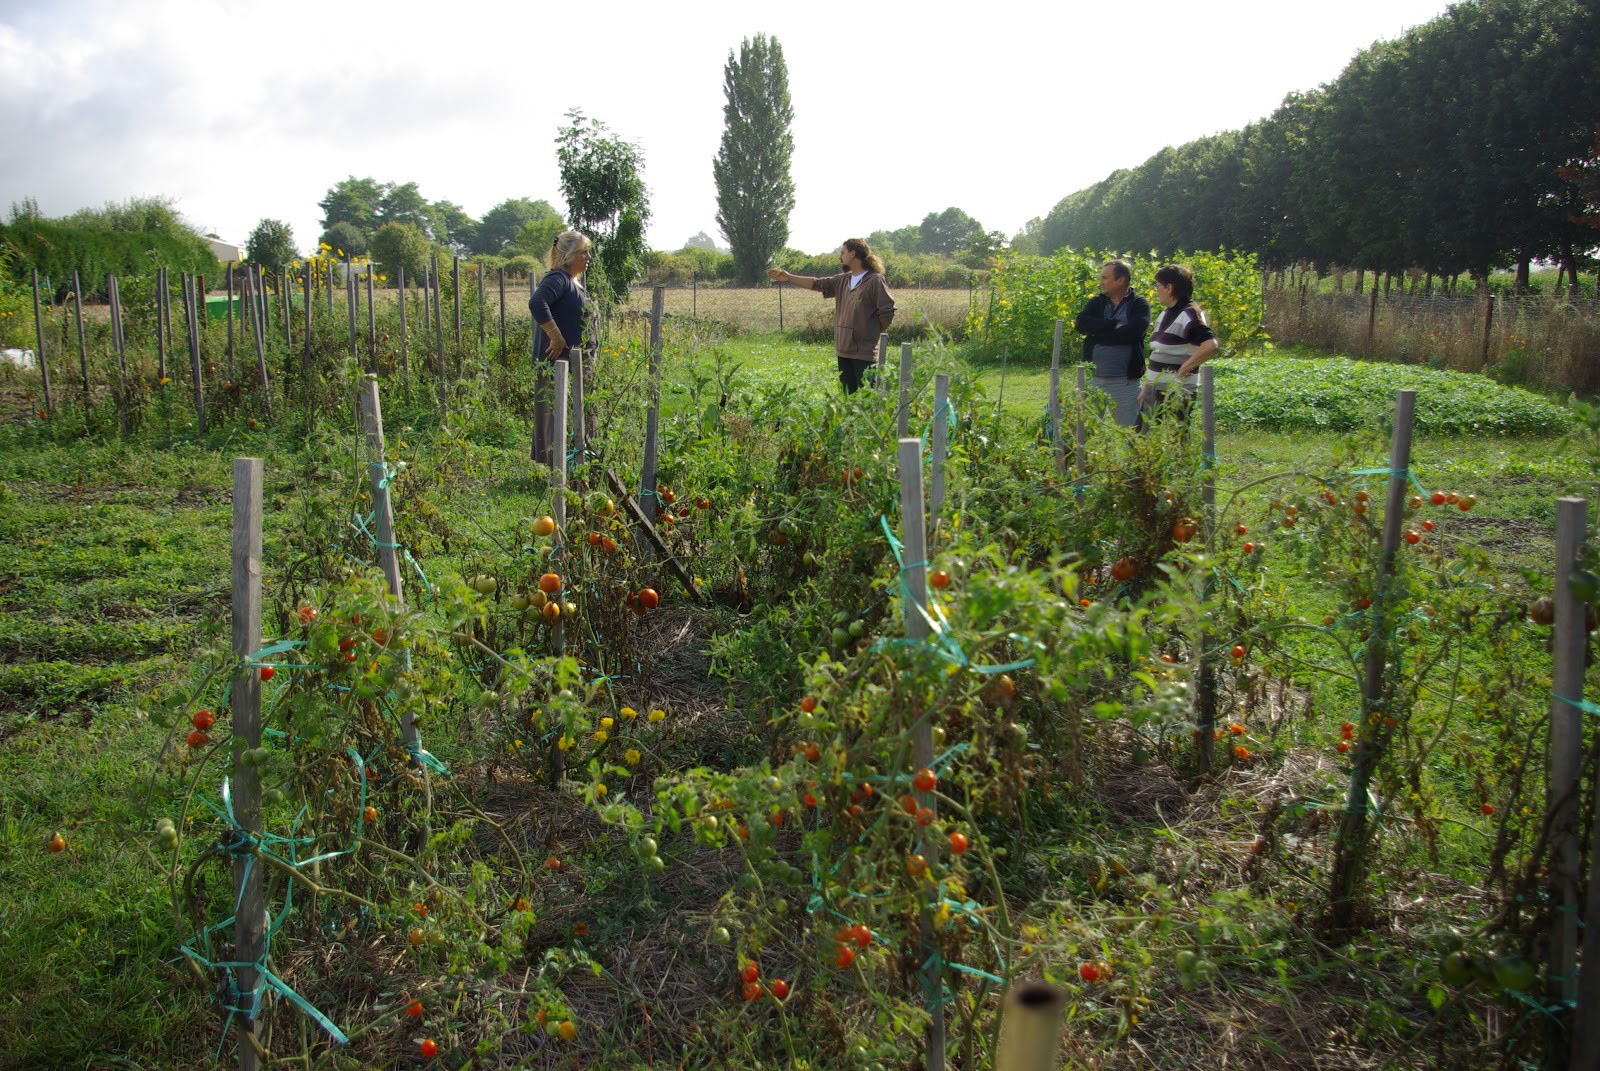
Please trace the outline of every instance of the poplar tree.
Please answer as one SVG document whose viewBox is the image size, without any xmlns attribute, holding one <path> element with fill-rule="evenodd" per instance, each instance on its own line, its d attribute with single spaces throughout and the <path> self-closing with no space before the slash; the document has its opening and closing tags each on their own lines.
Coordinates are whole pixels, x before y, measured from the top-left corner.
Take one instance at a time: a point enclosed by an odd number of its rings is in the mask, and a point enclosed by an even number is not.
<svg viewBox="0 0 1600 1071">
<path fill-rule="evenodd" d="M 713 166 L 718 208 L 716 221 L 731 248 L 737 279 L 748 284 L 762 280 L 772 257 L 786 246 L 789 234 L 788 219 L 796 200 L 790 171 L 793 143 L 791 128 L 793 115 L 782 48 L 777 38 L 759 34 L 743 40 L 737 56 L 730 50 L 724 71 L 725 129 Z"/>
</svg>

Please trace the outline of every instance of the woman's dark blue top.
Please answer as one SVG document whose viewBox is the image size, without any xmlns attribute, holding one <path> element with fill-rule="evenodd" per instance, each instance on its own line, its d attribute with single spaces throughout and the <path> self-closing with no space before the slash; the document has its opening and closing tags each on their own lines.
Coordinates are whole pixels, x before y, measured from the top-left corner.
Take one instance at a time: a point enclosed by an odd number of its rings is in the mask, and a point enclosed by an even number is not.
<svg viewBox="0 0 1600 1071">
<path fill-rule="evenodd" d="M 553 269 L 546 274 L 530 297 L 529 305 L 535 324 L 541 326 L 553 319 L 569 346 L 578 347 L 585 345 L 584 324 L 592 300 L 579 281 L 563 269 Z M 536 357 L 553 358 L 560 355 L 547 353 L 549 340 L 542 330 L 535 330 L 534 353 Z"/>
</svg>

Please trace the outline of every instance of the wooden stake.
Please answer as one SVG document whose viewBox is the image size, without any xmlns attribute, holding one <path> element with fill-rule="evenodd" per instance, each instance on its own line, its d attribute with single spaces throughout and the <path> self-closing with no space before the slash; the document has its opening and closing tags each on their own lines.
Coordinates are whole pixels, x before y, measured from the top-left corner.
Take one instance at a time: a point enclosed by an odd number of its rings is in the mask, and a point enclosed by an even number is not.
<svg viewBox="0 0 1600 1071">
<path fill-rule="evenodd" d="M 643 464 L 637 501 L 639 512 L 653 522 L 658 508 L 658 497 L 656 493 L 656 480 L 660 391 L 660 371 L 662 360 L 662 323 L 665 287 L 653 287 L 650 319 L 648 409 L 646 421 Z"/>
<path fill-rule="evenodd" d="M 1207 774 L 1212 769 L 1214 730 L 1217 712 L 1216 653 L 1211 649 L 1216 637 L 1203 627 L 1198 642 L 1199 657 L 1197 669 L 1196 703 L 1196 754 L 1200 771 Z M 1208 555 L 1215 549 L 1215 490 L 1214 459 L 1215 443 L 1213 386 L 1214 368 L 1206 363 L 1199 370 L 1203 428 L 1202 487 L 1203 520 Z M 1202 585 L 1202 600 L 1211 598 L 1214 586 L 1214 573 L 1207 569 Z"/>
<path fill-rule="evenodd" d="M 913 346 L 909 343 L 903 343 L 901 347 L 899 370 L 899 403 L 897 411 L 897 427 L 898 435 L 903 438 L 910 434 L 910 411 L 913 388 Z"/>
<path fill-rule="evenodd" d="M 1085 486 L 1087 467 L 1086 434 L 1085 410 L 1086 406 L 1086 393 L 1085 370 L 1081 364 L 1076 368 L 1075 437 L 1075 462 L 1077 477 L 1077 486 Z"/>
<path fill-rule="evenodd" d="M 875 352 L 875 386 L 880 393 L 888 393 L 888 382 L 886 374 L 886 367 L 888 342 L 887 333 L 880 333 Z"/>
<path fill-rule="evenodd" d="M 484 267 L 480 264 L 473 267 L 476 274 L 479 321 L 479 340 L 480 352 L 486 344 L 487 336 L 486 329 L 485 276 Z"/>
<path fill-rule="evenodd" d="M 293 332 L 293 314 L 291 297 L 293 280 L 284 267 L 280 265 L 277 271 L 279 297 L 281 304 L 281 316 L 286 348 L 286 353 L 292 351 L 294 345 Z"/>
<path fill-rule="evenodd" d="M 407 294 L 404 267 L 397 267 L 397 299 L 399 318 L 401 368 L 407 384 L 406 389 L 409 393 L 409 361 L 407 315 Z"/>
<path fill-rule="evenodd" d="M 448 417 L 449 406 L 444 354 L 442 327 L 439 310 L 438 265 L 438 257 L 436 251 L 432 256 L 430 278 L 432 282 L 433 314 L 438 381 L 439 398 L 442 416 Z"/>
<path fill-rule="evenodd" d="M 1064 463 L 1063 436 L 1061 428 L 1060 385 L 1060 371 L 1064 324 L 1062 320 L 1056 319 L 1054 328 L 1049 389 L 1048 409 L 1050 423 L 1052 430 L 1052 446 L 1058 473 L 1064 471 Z"/>
<path fill-rule="evenodd" d="M 1583 696 L 1588 640 L 1584 607 L 1570 590 L 1569 577 L 1582 567 L 1579 556 L 1586 533 L 1586 500 L 1578 496 L 1557 499 L 1553 673 L 1549 731 L 1546 818 L 1550 847 L 1546 901 L 1553 907 L 1545 999 L 1553 1006 L 1565 1006 L 1579 1001 L 1578 955 L 1579 941 L 1580 811 L 1579 800 L 1584 752 L 1582 714 L 1570 701 Z M 1571 1042 L 1566 1030 L 1579 1025 L 1579 1039 L 1587 1044 L 1580 1023 L 1600 1021 L 1593 1005 L 1577 1004 L 1580 1013 L 1561 1015 L 1551 1023 L 1547 1042 L 1553 1055 L 1544 1066 L 1557 1069 L 1566 1065 L 1564 1054 Z M 1600 976 L 1600 960 L 1585 959 L 1585 973 Z M 1600 1062 L 1591 1059 L 1588 1063 L 1574 1062 L 1573 1067 L 1595 1068 Z M 1600 921 L 1600 917 L 1591 914 L 1586 920 L 1590 928 Z M 1593 943 L 1592 930 L 1586 933 L 1586 948 Z M 1596 895 L 1592 885 L 1588 895 L 1592 903 Z"/>
<path fill-rule="evenodd" d="M 904 436 L 898 440 L 898 454 L 904 564 L 902 570 L 904 623 L 908 640 L 925 640 L 932 634 L 927 612 L 927 556 L 921 462 L 922 439 Z M 930 1021 L 926 1030 L 925 1071 L 945 1071 L 945 1027 L 942 994 L 942 973 L 929 907 L 923 907 L 921 920 L 922 942 L 916 958 L 930 964 L 919 971 Z M 912 764 L 915 769 L 931 767 L 933 760 L 933 728 L 928 715 L 923 712 L 912 728 Z M 920 851 L 930 868 L 937 865 L 940 853 L 936 838 L 923 838 Z M 931 793 L 914 792 L 919 805 L 937 813 L 937 797 Z"/>
<path fill-rule="evenodd" d="M 1375 279 L 1370 295 L 1369 316 L 1366 343 L 1366 349 L 1370 353 L 1374 347 L 1379 289 Z"/>
<path fill-rule="evenodd" d="M 234 264 L 231 260 L 227 266 L 226 277 L 227 301 L 227 354 L 230 379 L 236 379 L 235 348 L 234 290 Z"/>
<path fill-rule="evenodd" d="M 452 256 L 454 344 L 458 353 L 461 345 L 462 327 L 462 299 L 460 283 L 460 256 Z"/>
<path fill-rule="evenodd" d="M 44 341 L 41 306 L 39 296 L 38 270 L 32 269 L 32 291 L 36 330 L 37 359 L 41 375 L 43 396 L 46 413 L 53 412 L 53 404 Z"/>
<path fill-rule="evenodd" d="M 156 333 L 157 349 L 157 369 L 158 379 L 166 378 L 166 354 L 170 333 L 167 308 L 168 290 L 167 269 L 159 266 L 156 270 L 155 291 Z"/>
<path fill-rule="evenodd" d="M 263 463 L 259 458 L 237 458 L 234 462 L 232 572 L 232 650 L 237 664 L 230 687 L 230 710 L 233 738 L 233 814 L 244 836 L 257 839 L 262 831 L 260 778 L 256 768 L 239 761 L 244 751 L 261 747 L 261 686 L 258 667 L 246 660 L 260 648 Z M 233 868 L 236 909 L 234 924 L 235 962 L 252 965 L 235 968 L 238 987 L 238 1005 L 250 1007 L 262 983 L 255 965 L 264 955 L 264 906 L 262 890 L 263 867 L 250 851 L 235 854 Z M 255 1015 L 237 1016 L 239 1071 L 255 1071 L 259 1066 L 254 1040 L 258 1025 Z"/>
<path fill-rule="evenodd" d="M 377 368 L 377 360 L 374 293 L 374 283 L 373 274 L 369 265 L 366 276 L 367 322 L 367 336 L 370 367 L 374 372 Z"/>
<path fill-rule="evenodd" d="M 86 417 L 90 409 L 90 387 L 86 340 L 83 327 L 81 286 L 78 268 L 73 270 L 73 286 L 76 335 L 80 357 L 80 365 L 83 399 Z"/>
<path fill-rule="evenodd" d="M 107 291 L 110 308 L 113 343 L 118 360 L 119 393 L 118 412 L 120 433 L 125 437 L 130 434 L 130 426 L 127 409 L 127 373 L 123 327 L 119 291 L 116 276 L 107 274 Z"/>
<path fill-rule="evenodd" d="M 945 493 L 945 469 L 948 446 L 949 406 L 948 397 L 949 375 L 935 375 L 934 396 L 934 407 L 931 442 L 931 481 L 929 519 L 929 531 L 937 537 Z"/>
<path fill-rule="evenodd" d="M 1057 986 L 1037 982 L 1018 985 L 1008 991 L 1003 1001 L 1002 1020 L 999 1043 L 993 1067 L 995 1071 L 1055 1071 L 1058 1065 L 1056 1058 L 1061 1039 L 1067 1005 L 1066 993 Z"/>
<path fill-rule="evenodd" d="M 586 451 L 586 432 L 584 418 L 585 409 L 584 374 L 584 360 L 582 347 L 572 347 L 569 352 L 569 358 L 571 373 L 571 391 L 572 407 L 571 424 L 572 454 L 576 462 L 580 465 L 584 462 Z"/>
<path fill-rule="evenodd" d="M 1389 711 L 1382 709 L 1383 673 L 1388 651 L 1391 592 L 1407 493 L 1416 392 L 1409 389 L 1397 391 L 1394 429 L 1389 463 L 1390 474 L 1377 574 L 1368 619 L 1370 630 L 1364 664 L 1362 710 L 1347 801 L 1338 829 L 1330 893 L 1334 927 L 1342 930 L 1353 923 L 1359 896 L 1367 874 L 1367 854 L 1370 838 L 1369 788 L 1381 744 L 1390 735 L 1383 722 Z"/>
<path fill-rule="evenodd" d="M 553 410 L 553 433 L 550 451 L 552 510 L 556 525 L 552 551 L 556 555 L 566 547 L 566 504 L 568 440 L 569 364 L 566 358 L 558 358 L 554 363 L 555 404 Z M 564 653 L 565 613 L 556 621 L 552 631 L 552 653 L 558 657 Z"/>
<path fill-rule="evenodd" d="M 347 301 L 347 332 L 351 364 L 359 364 L 357 314 L 358 292 L 354 275 L 350 270 L 350 265 L 346 261 L 345 270 L 345 294 Z"/>
<path fill-rule="evenodd" d="M 394 613 L 404 614 L 405 604 L 399 549 L 395 538 L 391 497 L 387 486 L 388 472 L 384 462 L 385 446 L 379 385 L 377 375 L 369 372 L 365 377 L 361 408 L 362 420 L 366 435 L 369 460 L 368 469 L 373 498 L 373 512 L 379 556 L 388 589 L 395 602 Z M 407 707 L 402 710 L 402 736 L 408 751 L 414 758 L 420 755 L 420 737 L 416 728 L 412 711 Z"/>
<path fill-rule="evenodd" d="M 185 281 L 183 291 L 185 320 L 188 337 L 194 402 L 197 421 L 197 434 L 203 436 L 205 432 L 205 422 L 199 324 L 196 308 L 198 303 L 196 295 L 197 286 L 193 280 Z"/>
<path fill-rule="evenodd" d="M 498 316 L 499 322 L 500 354 L 503 358 L 507 352 L 505 313 L 506 307 L 505 284 L 505 273 L 503 267 L 498 270 L 499 302 Z"/>
<path fill-rule="evenodd" d="M 312 307 L 313 301 L 312 272 L 308 262 L 304 273 L 303 284 L 304 310 L 304 348 L 302 358 L 303 381 L 309 381 L 312 352 Z"/>
<path fill-rule="evenodd" d="M 264 405 L 268 419 L 272 420 L 272 408 L 270 394 L 270 386 L 263 342 L 263 326 L 261 320 L 261 305 L 254 295 L 255 282 L 248 272 L 246 278 L 246 299 L 251 311 L 251 328 L 254 338 Z"/>
<path fill-rule="evenodd" d="M 1494 294 L 1490 293 L 1485 298 L 1484 328 L 1480 361 L 1480 367 L 1487 366 L 1491 359 L 1492 349 L 1492 331 L 1496 298 Z"/>
</svg>

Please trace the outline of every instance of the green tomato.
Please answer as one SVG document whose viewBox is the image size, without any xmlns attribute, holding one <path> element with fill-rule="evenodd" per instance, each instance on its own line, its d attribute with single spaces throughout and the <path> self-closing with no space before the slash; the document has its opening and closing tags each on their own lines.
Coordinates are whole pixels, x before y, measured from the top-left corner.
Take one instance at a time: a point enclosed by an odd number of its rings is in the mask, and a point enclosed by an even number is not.
<svg viewBox="0 0 1600 1071">
<path fill-rule="evenodd" d="M 731 939 L 731 935 L 729 931 L 726 927 L 717 927 L 712 932 L 711 936 L 714 943 L 721 945 L 726 945 L 730 943 Z"/>
<path fill-rule="evenodd" d="M 831 634 L 832 645 L 837 648 L 842 648 L 850 642 L 851 636 L 849 632 L 844 628 L 840 627 L 833 627 Z"/>
<path fill-rule="evenodd" d="M 853 638 L 860 638 L 865 634 L 866 628 L 865 622 L 857 618 L 849 624 L 848 629 L 849 636 Z"/>
<path fill-rule="evenodd" d="M 1538 974 L 1535 966 L 1519 955 L 1496 956 L 1493 968 L 1494 981 L 1503 989 L 1518 991 L 1525 991 L 1533 985 Z"/>
</svg>

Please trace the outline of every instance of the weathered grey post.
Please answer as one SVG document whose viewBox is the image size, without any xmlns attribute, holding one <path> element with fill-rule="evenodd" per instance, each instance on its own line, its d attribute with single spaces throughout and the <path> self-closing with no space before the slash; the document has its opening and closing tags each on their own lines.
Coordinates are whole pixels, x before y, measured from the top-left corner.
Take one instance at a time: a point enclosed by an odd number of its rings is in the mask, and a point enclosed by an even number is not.
<svg viewBox="0 0 1600 1071">
<path fill-rule="evenodd" d="M 898 439 L 898 457 L 903 539 L 902 588 L 904 623 L 908 639 L 925 642 L 931 631 L 927 610 L 927 551 L 921 458 L 922 440 L 913 436 Z M 917 957 L 925 963 L 920 973 L 930 1020 L 927 1030 L 924 1066 L 928 1071 L 944 1071 L 945 1024 L 942 996 L 942 977 L 929 908 L 924 906 L 921 919 L 922 945 Z M 912 727 L 912 763 L 916 770 L 931 767 L 933 760 L 933 726 L 924 712 Z M 940 850 L 935 837 L 924 838 L 919 850 L 930 869 L 937 865 Z M 915 791 L 916 803 L 937 814 L 937 799 L 935 794 Z"/>
<path fill-rule="evenodd" d="M 482 264 L 474 265 L 477 284 L 477 291 L 479 319 L 479 335 L 480 353 L 487 340 L 485 290 L 485 274 Z"/>
<path fill-rule="evenodd" d="M 166 353 L 170 335 L 168 308 L 168 288 L 167 269 L 159 266 L 156 270 L 155 291 L 156 334 L 157 348 L 157 370 L 158 378 L 166 378 Z M 37 287 L 35 278 L 35 292 Z M 35 298 L 37 306 L 37 292 Z"/>
<path fill-rule="evenodd" d="M 1211 770 L 1214 749 L 1212 745 L 1217 709 L 1216 653 L 1211 649 L 1216 637 L 1202 627 L 1198 645 L 1199 655 L 1197 670 L 1196 704 L 1197 750 L 1198 765 L 1203 773 Z M 1202 481 L 1201 489 L 1204 517 L 1203 521 L 1208 555 L 1215 549 L 1215 485 L 1214 462 L 1215 441 L 1213 384 L 1214 368 L 1206 363 L 1199 369 L 1203 432 Z M 1214 573 L 1207 569 L 1202 586 L 1202 600 L 1210 600 L 1214 586 Z"/>
<path fill-rule="evenodd" d="M 281 305 L 280 313 L 284 334 L 286 353 L 292 351 L 294 345 L 293 332 L 293 315 L 291 295 L 292 291 L 292 278 L 281 264 L 277 269 L 278 289 Z"/>
<path fill-rule="evenodd" d="M 395 601 L 395 613 L 404 613 L 405 605 L 398 544 L 395 538 L 392 505 L 388 485 L 389 474 L 384 461 L 385 447 L 379 386 L 376 374 L 368 373 L 365 377 L 361 408 L 369 455 L 369 476 L 373 497 L 373 510 L 380 561 L 389 591 Z M 416 757 L 420 751 L 420 739 L 411 710 L 407 707 L 402 710 L 402 733 L 408 752 Z"/>
<path fill-rule="evenodd" d="M 354 364 L 359 364 L 357 313 L 358 293 L 354 275 L 350 270 L 350 265 L 346 261 L 345 272 L 345 286 L 347 305 L 347 331 L 350 361 Z"/>
<path fill-rule="evenodd" d="M 232 794 L 237 837 L 245 839 L 247 849 L 259 838 L 262 829 L 260 778 L 255 767 L 240 761 L 244 751 L 261 747 L 261 687 L 258 668 L 248 660 L 260 646 L 263 462 L 257 458 L 237 458 L 234 462 L 232 561 L 232 650 L 236 663 L 230 690 L 230 709 L 233 738 L 233 776 Z M 233 872 L 237 909 L 234 920 L 235 962 L 250 965 L 236 968 L 239 1006 L 253 1008 L 261 980 L 256 966 L 264 955 L 264 909 L 261 866 L 252 850 L 240 850 L 234 855 Z M 239 1017 L 239 1071 L 255 1071 L 259 1066 L 254 1040 L 258 1024 L 255 1016 L 247 1013 Z"/>
<path fill-rule="evenodd" d="M 131 432 L 127 416 L 127 374 L 125 346 L 119 289 L 115 275 L 107 274 L 107 290 L 111 319 L 112 337 L 118 363 L 118 387 L 120 401 L 118 407 L 120 433 L 125 437 Z"/>
<path fill-rule="evenodd" d="M 875 385 L 879 392 L 887 394 L 888 386 L 886 370 L 888 339 L 887 333 L 880 333 L 875 352 L 875 373 L 876 381 Z"/>
<path fill-rule="evenodd" d="M 1076 369 L 1075 432 L 1075 464 L 1077 476 L 1077 486 L 1084 486 L 1087 472 L 1086 425 L 1084 414 L 1086 406 L 1086 392 L 1085 371 L 1081 363 Z"/>
<path fill-rule="evenodd" d="M 334 263 L 330 260 L 327 270 L 326 302 L 330 317 L 334 310 L 334 297 L 333 292 L 336 273 Z"/>
<path fill-rule="evenodd" d="M 1018 985 L 1007 992 L 1003 1004 L 1001 1033 L 994 1064 L 994 1071 L 1055 1071 L 1067 1004 L 1065 992 L 1056 986 L 1035 982 Z"/>
<path fill-rule="evenodd" d="M 32 269 L 32 292 L 36 331 L 37 358 L 41 375 L 43 395 L 46 413 L 53 412 L 53 404 L 44 341 L 41 306 L 39 296 L 38 270 Z"/>
<path fill-rule="evenodd" d="M 1600 1019 L 1593 1010 L 1600 1007 L 1600 822 L 1595 822 L 1591 832 L 1590 867 L 1583 919 L 1582 957 L 1583 967 L 1576 986 L 1576 1009 L 1587 1014 L 1573 1014 L 1575 1036 L 1567 1071 L 1591 1071 L 1600 1065 Z M 1581 646 L 1582 608 L 1572 606 L 1565 620 L 1577 623 L 1568 631 L 1580 633 L 1577 642 Z M 1557 568 L 1557 623 L 1561 623 L 1560 596 L 1565 574 Z M 1594 814 L 1600 814 L 1600 779 L 1596 779 L 1594 791 Z M 1581 698 L 1579 694 L 1563 693 L 1557 693 L 1574 700 Z M 1579 672 L 1580 692 L 1582 669 Z"/>
<path fill-rule="evenodd" d="M 662 323 L 665 287 L 657 286 L 652 289 L 652 305 L 650 317 L 648 410 L 646 420 L 644 454 L 639 493 L 637 499 L 639 509 L 645 518 L 653 523 L 656 517 L 658 498 L 656 491 L 657 446 L 660 396 L 660 370 L 662 359 Z"/>
<path fill-rule="evenodd" d="M 432 255 L 430 277 L 434 284 L 432 288 L 433 302 L 433 319 L 440 405 L 442 415 L 447 416 L 449 409 L 442 328 L 439 306 L 438 269 L 438 255 L 436 251 Z"/>
<path fill-rule="evenodd" d="M 1490 361 L 1492 350 L 1492 330 L 1496 296 L 1491 292 L 1485 298 L 1484 327 L 1481 354 L 1481 366 L 1486 366 Z"/>
<path fill-rule="evenodd" d="M 934 406 L 931 443 L 931 479 L 929 521 L 929 531 L 937 535 L 945 492 L 945 466 L 948 447 L 949 409 L 948 395 L 949 375 L 941 374 L 935 376 L 934 395 Z"/>
<path fill-rule="evenodd" d="M 1058 473 L 1064 470 L 1063 437 L 1061 427 L 1060 385 L 1060 366 L 1064 324 L 1062 320 L 1056 319 L 1054 328 L 1049 388 L 1048 411 L 1052 434 L 1052 448 Z"/>
<path fill-rule="evenodd" d="M 782 331 L 784 327 L 783 288 L 781 283 L 776 286 L 778 297 L 778 322 L 779 330 Z"/>
<path fill-rule="evenodd" d="M 184 283 L 184 308 L 190 358 L 194 401 L 197 420 L 197 433 L 202 436 L 205 432 L 205 424 L 199 327 L 196 307 L 199 302 L 197 296 L 197 285 L 192 279 Z"/>
<path fill-rule="evenodd" d="M 227 354 L 230 380 L 236 377 L 235 348 L 235 329 L 234 306 L 235 295 L 234 278 L 234 262 L 230 261 L 227 267 L 226 276 L 227 304 Z"/>
<path fill-rule="evenodd" d="M 84 406 L 87 415 L 90 405 L 90 389 L 87 350 L 83 326 L 81 290 L 79 271 L 75 267 L 73 274 L 74 309 L 76 328 L 76 335 L 80 358 L 80 366 Z"/>
<path fill-rule="evenodd" d="M 263 326 L 261 320 L 261 304 L 253 298 L 251 291 L 254 285 L 248 272 L 246 278 L 246 297 L 251 309 L 252 320 L 251 325 L 256 351 L 264 405 L 268 419 L 272 419 L 272 408 L 268 372 L 263 343 Z"/>
<path fill-rule="evenodd" d="M 910 412 L 913 389 L 913 346 L 909 343 L 902 343 L 899 366 L 899 401 L 897 409 L 897 435 L 902 438 L 910 434 Z"/>
<path fill-rule="evenodd" d="M 1579 497 L 1564 497 L 1557 500 L 1553 652 L 1553 688 L 1548 735 L 1546 818 L 1550 847 L 1547 900 L 1553 906 L 1546 993 L 1547 1002 L 1559 1008 L 1580 1000 L 1578 973 L 1580 838 L 1579 800 L 1584 752 L 1582 714 L 1574 704 L 1583 695 L 1587 642 L 1585 608 L 1571 591 L 1568 578 L 1582 567 L 1578 557 L 1586 532 L 1586 499 Z M 1567 1032 L 1581 1020 L 1596 1021 L 1595 1006 L 1578 1003 L 1578 1014 L 1566 1014 L 1551 1022 L 1547 1043 L 1557 1055 L 1570 1044 Z M 1586 974 L 1600 974 L 1600 960 L 1584 960 Z M 1559 1056 L 1546 1062 L 1547 1067 L 1561 1067 Z M 1586 920 L 1591 930 L 1600 920 L 1592 914 Z M 1599 1060 L 1573 1066 L 1600 1067 Z M 1591 903 L 1596 896 L 1592 886 L 1589 895 Z"/>
<path fill-rule="evenodd" d="M 303 284 L 304 310 L 304 348 L 302 358 L 303 378 L 309 379 L 309 375 L 312 353 L 312 307 L 313 301 L 312 278 L 312 272 L 308 262 L 304 273 Z"/>
<path fill-rule="evenodd" d="M 407 314 L 407 303 L 408 297 L 405 284 L 404 266 L 397 267 L 397 299 L 399 318 L 400 346 L 401 367 L 406 383 L 407 396 L 409 397 L 409 360 Z"/>
<path fill-rule="evenodd" d="M 377 367 L 377 357 L 375 319 L 374 286 L 373 274 L 369 266 L 366 276 L 367 322 L 367 336 L 370 366 L 374 371 Z"/>
<path fill-rule="evenodd" d="M 1369 314 L 1366 342 L 1366 349 L 1369 354 L 1374 347 L 1379 289 L 1375 281 L 1370 295 Z"/>
<path fill-rule="evenodd" d="M 459 353 L 461 344 L 462 324 L 462 306 L 460 282 L 460 256 L 452 256 L 454 345 Z"/>
<path fill-rule="evenodd" d="M 1350 784 L 1337 835 L 1338 852 L 1330 884 L 1334 925 L 1347 926 L 1356 906 L 1356 895 L 1367 871 L 1366 855 L 1371 814 L 1368 801 L 1370 783 L 1381 740 L 1387 738 L 1383 700 L 1383 673 L 1388 653 L 1388 627 L 1392 610 L 1392 587 L 1409 482 L 1409 470 L 1416 392 L 1406 388 L 1397 392 L 1394 429 L 1389 464 L 1389 481 L 1377 573 L 1368 622 L 1369 635 L 1363 670 L 1362 705 Z"/>
<path fill-rule="evenodd" d="M 571 427 L 571 436 L 573 445 L 572 454 L 577 463 L 581 465 L 585 459 L 586 447 L 584 373 L 584 362 L 583 349 L 579 347 L 571 347 L 568 358 L 571 375 L 570 389 L 572 406 Z"/>
<path fill-rule="evenodd" d="M 505 356 L 507 352 L 505 314 L 506 303 L 505 286 L 505 272 L 503 266 L 498 271 L 499 305 L 498 312 L 500 347 L 500 356 Z"/>
</svg>

